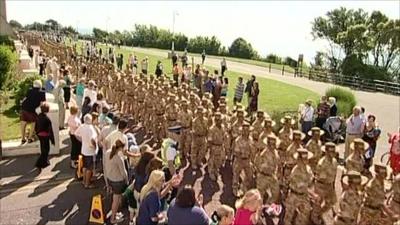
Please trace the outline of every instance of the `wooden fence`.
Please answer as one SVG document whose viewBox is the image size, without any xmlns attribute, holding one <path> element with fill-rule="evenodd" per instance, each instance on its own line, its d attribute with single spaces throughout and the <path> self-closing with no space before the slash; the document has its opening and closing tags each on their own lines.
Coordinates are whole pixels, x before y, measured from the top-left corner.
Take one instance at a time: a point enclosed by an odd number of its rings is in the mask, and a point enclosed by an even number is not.
<svg viewBox="0 0 400 225">
<path fill-rule="evenodd" d="M 355 89 L 367 91 L 377 92 L 381 92 L 396 95 L 400 95 L 400 82 L 392 82 L 372 79 L 368 79 L 362 78 L 355 76 L 348 76 L 340 74 L 330 73 L 326 72 L 322 72 L 310 70 L 307 74 L 301 74 L 305 77 L 307 77 L 311 80 L 319 81 L 324 82 L 345 86 Z"/>
</svg>

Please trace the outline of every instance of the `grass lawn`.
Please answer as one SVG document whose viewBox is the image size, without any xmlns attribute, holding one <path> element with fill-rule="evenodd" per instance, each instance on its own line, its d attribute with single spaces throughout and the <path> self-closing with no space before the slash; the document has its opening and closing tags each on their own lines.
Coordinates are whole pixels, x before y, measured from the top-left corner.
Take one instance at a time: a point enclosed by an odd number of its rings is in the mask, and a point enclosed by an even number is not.
<svg viewBox="0 0 400 225">
<path fill-rule="evenodd" d="M 17 139 L 20 138 L 20 130 L 19 115 L 16 111 L 14 107 L 14 100 L 10 99 L 6 105 L 1 106 L 0 117 L 0 138 L 3 140 Z"/>
<path fill-rule="evenodd" d="M 306 99 L 310 98 L 316 102 L 319 97 L 317 93 L 311 91 L 297 86 L 291 85 L 271 79 L 258 77 L 257 80 L 259 83 L 260 90 L 259 101 L 259 107 L 269 113 L 276 111 L 297 111 L 299 103 L 304 103 Z M 164 67 L 164 71 L 168 74 L 172 71 L 171 59 L 169 59 L 157 56 L 135 52 L 135 54 L 138 58 L 139 61 L 148 55 L 149 59 L 149 72 L 154 73 L 157 62 L 159 59 L 161 61 Z M 231 107 L 233 100 L 234 87 L 235 87 L 239 76 L 243 77 L 245 82 L 251 75 L 234 72 L 229 70 L 224 74 L 229 78 L 228 97 L 229 101 L 228 102 Z M 132 52 L 125 48 L 116 49 L 117 54 L 123 54 L 124 62 L 124 66 L 127 62 L 129 56 Z M 242 105 L 247 105 L 247 98 L 243 97 Z M 105 45 L 99 45 L 103 50 L 104 53 L 106 47 Z M 216 68 L 209 67 L 207 66 L 211 73 Z M 140 69 L 140 62 L 139 67 Z"/>
</svg>

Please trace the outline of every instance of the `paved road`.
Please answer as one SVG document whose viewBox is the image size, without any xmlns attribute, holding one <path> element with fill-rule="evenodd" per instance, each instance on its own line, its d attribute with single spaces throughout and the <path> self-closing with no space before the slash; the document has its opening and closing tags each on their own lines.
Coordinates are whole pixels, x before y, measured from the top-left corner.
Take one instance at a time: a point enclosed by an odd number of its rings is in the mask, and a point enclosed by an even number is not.
<svg viewBox="0 0 400 225">
<path fill-rule="evenodd" d="M 381 93 L 369 92 L 354 90 L 352 90 L 356 97 L 359 105 L 363 106 L 366 110 L 366 114 L 372 114 L 376 115 L 378 123 L 382 130 L 382 135 L 378 142 L 378 148 L 375 159 L 379 159 L 381 155 L 388 150 L 388 146 L 386 133 L 396 131 L 400 125 L 400 97 Z M 272 79 L 299 86 L 313 91 L 321 95 L 325 93 L 326 89 L 336 85 L 309 80 L 305 78 L 296 78 L 292 76 L 282 76 L 281 71 L 272 69 L 270 74 L 268 68 L 231 61 L 227 60 L 228 69 L 233 71 L 248 74 L 253 74 L 259 77 L 263 77 Z M 133 51 L 141 52 L 147 54 L 163 57 L 167 57 L 167 51 L 163 50 L 153 49 L 133 48 Z M 220 57 L 207 57 L 205 63 L 206 65 L 218 68 L 220 67 Z M 198 56 L 194 56 L 195 63 L 200 63 L 202 59 Z M 350 89 L 346 87 L 342 87 L 346 89 Z"/>
</svg>

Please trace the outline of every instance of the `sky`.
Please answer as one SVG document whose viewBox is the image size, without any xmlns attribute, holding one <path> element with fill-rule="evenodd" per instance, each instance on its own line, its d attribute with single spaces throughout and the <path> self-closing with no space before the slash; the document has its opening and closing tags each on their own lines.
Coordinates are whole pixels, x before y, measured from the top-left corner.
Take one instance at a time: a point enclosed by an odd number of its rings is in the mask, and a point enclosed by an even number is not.
<svg viewBox="0 0 400 225">
<path fill-rule="evenodd" d="M 163 28 L 173 30 L 173 12 L 176 11 L 174 31 L 186 34 L 189 38 L 198 35 L 217 36 L 223 45 L 228 46 L 238 37 L 242 37 L 251 43 L 261 56 L 273 53 L 282 56 L 290 56 L 296 59 L 299 54 L 304 54 L 305 61 L 312 61 L 316 51 L 327 50 L 327 44 L 320 40 L 313 40 L 311 33 L 311 23 L 316 17 L 325 15 L 329 11 L 342 6 L 351 9 L 361 8 L 365 11 L 370 12 L 380 10 L 390 18 L 400 18 L 400 1 L 272 1 L 110 1 L 34 1 L 6 0 L 7 20 L 15 19 L 24 25 L 36 21 L 44 23 L 49 18 L 54 19 L 63 25 L 70 25 L 80 30 L 91 30 L 94 26 L 108 31 L 119 30 L 132 30 L 135 24 L 151 24 Z"/>
</svg>

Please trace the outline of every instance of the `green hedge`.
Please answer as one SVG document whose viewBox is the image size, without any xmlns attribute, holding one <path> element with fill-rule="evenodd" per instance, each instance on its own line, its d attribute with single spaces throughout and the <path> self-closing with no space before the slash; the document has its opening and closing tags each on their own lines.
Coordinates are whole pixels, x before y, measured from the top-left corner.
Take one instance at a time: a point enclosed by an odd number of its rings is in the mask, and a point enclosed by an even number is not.
<svg viewBox="0 0 400 225">
<path fill-rule="evenodd" d="M 335 97 L 336 99 L 336 103 L 338 110 L 338 115 L 345 116 L 345 117 L 349 116 L 352 112 L 353 107 L 356 106 L 357 102 L 355 97 L 353 93 L 351 91 L 341 88 L 337 87 L 333 87 L 326 90 L 325 95 L 328 97 Z"/>
<path fill-rule="evenodd" d="M 25 78 L 18 82 L 16 89 L 14 93 L 15 103 L 17 110 L 18 108 L 19 110 L 22 99 L 25 98 L 27 93 L 29 89 L 33 87 L 33 81 L 36 80 L 42 80 L 42 84 L 44 83 L 44 79 L 39 75 L 37 74 L 33 74 L 25 77 Z"/>
<path fill-rule="evenodd" d="M 17 68 L 18 58 L 15 52 L 12 51 L 11 47 L 10 47 L 6 45 L 0 45 L 0 90 L 10 89 L 12 85 L 11 86 L 11 82 L 13 75 L 17 72 Z"/>
</svg>

